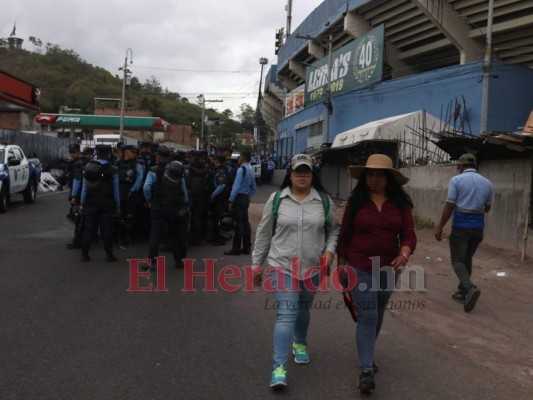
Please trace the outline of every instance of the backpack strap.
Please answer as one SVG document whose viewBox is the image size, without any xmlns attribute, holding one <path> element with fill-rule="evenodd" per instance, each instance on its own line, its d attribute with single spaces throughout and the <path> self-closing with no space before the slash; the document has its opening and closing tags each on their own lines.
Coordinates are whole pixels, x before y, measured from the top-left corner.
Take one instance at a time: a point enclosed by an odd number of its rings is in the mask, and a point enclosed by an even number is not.
<svg viewBox="0 0 533 400">
<path fill-rule="evenodd" d="M 272 236 L 275 236 L 278 214 L 279 209 L 281 202 L 281 197 L 282 191 L 278 190 L 275 195 L 273 202 L 272 209 L 273 215 L 273 219 Z M 320 197 L 321 197 L 324 210 L 325 218 L 325 228 L 331 224 L 330 206 L 329 197 L 326 193 L 319 192 Z"/>
<path fill-rule="evenodd" d="M 278 215 L 279 208 L 281 201 L 281 196 L 282 190 L 277 190 L 273 202 L 272 209 L 273 215 L 272 236 L 276 235 L 275 234 Z"/>
</svg>

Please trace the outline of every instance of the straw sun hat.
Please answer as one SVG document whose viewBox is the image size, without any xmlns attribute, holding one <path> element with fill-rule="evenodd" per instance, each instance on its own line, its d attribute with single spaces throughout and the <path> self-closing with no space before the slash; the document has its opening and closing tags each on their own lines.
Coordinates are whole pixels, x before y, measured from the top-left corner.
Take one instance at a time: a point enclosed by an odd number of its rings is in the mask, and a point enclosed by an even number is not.
<svg viewBox="0 0 533 400">
<path fill-rule="evenodd" d="M 349 166 L 348 169 L 352 177 L 358 180 L 365 169 L 376 169 L 389 170 L 398 182 L 402 185 L 406 184 L 410 180 L 397 170 L 398 169 L 393 168 L 393 163 L 391 158 L 383 154 L 374 154 L 369 156 L 365 166 Z"/>
</svg>

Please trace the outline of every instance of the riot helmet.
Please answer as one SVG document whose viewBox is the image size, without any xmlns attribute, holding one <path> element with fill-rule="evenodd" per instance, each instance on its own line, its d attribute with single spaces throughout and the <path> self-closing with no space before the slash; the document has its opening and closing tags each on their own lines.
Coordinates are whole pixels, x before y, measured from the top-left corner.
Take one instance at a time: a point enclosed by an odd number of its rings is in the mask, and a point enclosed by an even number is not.
<svg viewBox="0 0 533 400">
<path fill-rule="evenodd" d="M 183 176 L 184 171 L 182 163 L 178 161 L 172 161 L 166 166 L 165 173 L 165 177 L 170 180 L 170 181 L 175 182 L 179 181 Z"/>
</svg>

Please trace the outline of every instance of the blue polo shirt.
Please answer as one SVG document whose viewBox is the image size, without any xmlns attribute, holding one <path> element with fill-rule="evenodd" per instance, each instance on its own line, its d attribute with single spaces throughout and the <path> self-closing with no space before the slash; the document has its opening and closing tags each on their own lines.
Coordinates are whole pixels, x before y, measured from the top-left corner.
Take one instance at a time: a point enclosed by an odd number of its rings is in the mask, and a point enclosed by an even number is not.
<svg viewBox="0 0 533 400">
<path fill-rule="evenodd" d="M 249 163 L 243 163 L 237 170 L 235 179 L 229 199 L 229 202 L 233 203 L 235 200 L 238 194 L 245 194 L 250 198 L 256 193 L 257 189 L 255 179 L 255 174 L 251 167 Z M 246 174 L 243 173 L 243 168 L 247 169 L 246 170 Z"/>
<path fill-rule="evenodd" d="M 489 180 L 482 176 L 474 168 L 468 168 L 461 174 L 454 177 L 450 180 L 446 202 L 450 203 L 455 205 L 452 227 L 462 229 L 475 229 L 484 228 L 484 222 L 485 206 L 491 205 L 493 196 L 493 185 Z"/>
</svg>

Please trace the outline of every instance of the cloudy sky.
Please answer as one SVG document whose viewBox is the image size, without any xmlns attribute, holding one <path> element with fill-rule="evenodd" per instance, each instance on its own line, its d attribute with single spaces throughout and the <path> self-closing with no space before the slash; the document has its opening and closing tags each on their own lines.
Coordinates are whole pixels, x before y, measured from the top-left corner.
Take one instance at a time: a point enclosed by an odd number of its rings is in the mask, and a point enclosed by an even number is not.
<svg viewBox="0 0 533 400">
<path fill-rule="evenodd" d="M 270 64 L 275 64 L 274 46 L 276 30 L 286 26 L 287 14 L 285 10 L 287 0 L 63 0 L 45 1 L 39 0 L 3 1 L 0 17 L 0 37 L 8 38 L 16 21 L 16 36 L 24 39 L 24 49 L 33 50 L 27 38 L 34 35 L 43 42 L 56 44 L 65 49 L 72 49 L 90 64 L 104 68 L 114 74 L 119 74 L 118 68 L 123 65 L 127 49 L 132 48 L 134 62 L 129 67 L 135 76 L 142 82 L 154 75 L 161 83 L 162 87 L 181 94 L 192 102 L 196 102 L 196 96 L 203 92 L 206 99 L 222 99 L 223 103 L 212 103 L 208 105 L 221 111 L 228 108 L 237 114 L 240 105 L 245 102 L 255 107 L 259 85 L 260 70 L 259 57 L 267 57 Z M 323 0 L 293 0 L 292 30 L 296 28 Z"/>
</svg>

